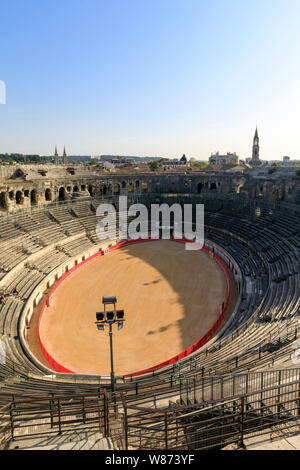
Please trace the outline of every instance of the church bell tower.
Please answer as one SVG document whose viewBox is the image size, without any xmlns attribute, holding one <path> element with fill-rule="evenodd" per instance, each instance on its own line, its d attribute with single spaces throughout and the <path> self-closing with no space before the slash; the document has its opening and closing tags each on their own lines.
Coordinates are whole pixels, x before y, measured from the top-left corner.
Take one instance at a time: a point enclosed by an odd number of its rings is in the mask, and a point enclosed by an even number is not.
<svg viewBox="0 0 300 470">
<path fill-rule="evenodd" d="M 252 164 L 254 165 L 258 165 L 260 164 L 259 151 L 259 140 L 258 131 L 256 127 L 256 130 L 253 142 L 252 155 Z"/>
</svg>

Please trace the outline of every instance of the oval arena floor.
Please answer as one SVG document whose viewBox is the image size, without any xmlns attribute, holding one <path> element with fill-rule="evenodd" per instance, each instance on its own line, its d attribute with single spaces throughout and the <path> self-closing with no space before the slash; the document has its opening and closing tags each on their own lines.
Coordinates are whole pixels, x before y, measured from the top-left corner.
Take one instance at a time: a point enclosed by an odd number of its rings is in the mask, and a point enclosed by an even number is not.
<svg viewBox="0 0 300 470">
<path fill-rule="evenodd" d="M 41 322 L 40 329 L 41 339 L 47 351 L 59 364 L 76 373 L 104 375 L 110 375 L 109 337 L 107 327 L 104 333 L 97 330 L 95 323 L 95 312 L 103 310 L 102 295 L 116 295 L 118 300 L 117 307 L 125 310 L 126 321 L 123 330 L 117 332 L 117 326 L 113 327 L 114 366 L 116 375 L 125 375 L 154 366 L 177 355 L 192 345 L 206 334 L 217 320 L 220 312 L 220 306 L 227 296 L 226 277 L 219 264 L 203 251 L 185 251 L 184 244 L 161 240 L 127 246 L 112 252 L 106 256 L 99 257 L 79 269 L 63 282 L 55 294 L 51 306 L 47 308 Z M 237 296 L 236 286 L 231 282 L 231 297 L 226 319 L 231 315 Z"/>
</svg>

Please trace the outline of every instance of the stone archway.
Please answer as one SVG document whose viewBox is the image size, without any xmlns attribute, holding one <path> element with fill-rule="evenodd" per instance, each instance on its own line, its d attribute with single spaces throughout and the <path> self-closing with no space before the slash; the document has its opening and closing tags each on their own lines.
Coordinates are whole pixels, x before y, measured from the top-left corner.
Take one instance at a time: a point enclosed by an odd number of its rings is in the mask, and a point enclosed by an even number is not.
<svg viewBox="0 0 300 470">
<path fill-rule="evenodd" d="M 22 205 L 24 202 L 24 196 L 21 190 L 20 192 L 19 189 L 16 193 L 16 204 L 18 205 Z"/>
<path fill-rule="evenodd" d="M 197 188 L 197 193 L 200 194 L 201 193 L 203 188 L 203 184 L 202 183 L 198 183 Z"/>
<path fill-rule="evenodd" d="M 91 197 L 94 197 L 95 195 L 95 188 L 91 185 L 88 186 L 88 191 Z"/>
<path fill-rule="evenodd" d="M 6 210 L 8 209 L 7 200 L 7 193 L 5 192 L 1 192 L 0 195 L 0 209 L 2 210 Z"/>
<path fill-rule="evenodd" d="M 37 190 L 35 189 L 33 189 L 30 194 L 30 197 L 31 205 L 37 205 L 38 203 L 38 197 Z"/>
<path fill-rule="evenodd" d="M 59 201 L 65 201 L 66 199 L 66 191 L 64 187 L 61 187 L 59 190 Z"/>
<path fill-rule="evenodd" d="M 45 191 L 45 200 L 47 201 L 51 201 L 52 199 L 52 194 L 50 188 L 47 188 Z"/>
</svg>

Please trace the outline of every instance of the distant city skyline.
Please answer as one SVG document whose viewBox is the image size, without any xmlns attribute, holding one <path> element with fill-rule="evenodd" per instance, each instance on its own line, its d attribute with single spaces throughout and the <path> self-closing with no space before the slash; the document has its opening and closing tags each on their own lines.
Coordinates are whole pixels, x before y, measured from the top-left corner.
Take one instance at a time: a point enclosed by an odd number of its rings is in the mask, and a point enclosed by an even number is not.
<svg viewBox="0 0 300 470">
<path fill-rule="evenodd" d="M 189 159 L 207 160 L 212 153 L 236 152 L 242 159 L 251 158 L 254 132 L 257 125 L 260 138 L 260 159 L 265 160 L 281 160 L 283 156 L 300 159 L 299 123 L 300 119 L 300 58 L 300 0 L 185 0 L 152 0 L 148 2 L 137 0 L 88 0 L 84 3 L 80 0 L 29 0 L 25 2 L 15 0 L 1 4 L 1 58 L 0 81 L 6 92 L 5 104 L 0 104 L 0 153 L 54 155 L 55 144 L 61 155 L 65 145 L 68 155 L 123 155 L 179 158 L 185 153 Z"/>
</svg>

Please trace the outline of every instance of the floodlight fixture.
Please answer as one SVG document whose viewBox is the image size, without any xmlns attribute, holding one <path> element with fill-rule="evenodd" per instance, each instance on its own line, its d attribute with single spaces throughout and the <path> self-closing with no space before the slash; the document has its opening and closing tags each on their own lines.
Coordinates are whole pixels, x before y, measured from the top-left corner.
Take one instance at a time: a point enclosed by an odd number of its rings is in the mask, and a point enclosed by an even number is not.
<svg viewBox="0 0 300 470">
<path fill-rule="evenodd" d="M 103 296 L 102 299 L 102 303 L 105 304 L 113 304 L 117 303 L 117 297 L 115 296 Z"/>
<path fill-rule="evenodd" d="M 106 314 L 106 321 L 110 323 L 113 323 L 115 320 L 115 312 L 113 311 L 107 311 Z"/>
<path fill-rule="evenodd" d="M 117 310 L 116 314 L 117 318 L 117 320 L 123 320 L 124 318 L 125 313 L 124 310 Z"/>
<path fill-rule="evenodd" d="M 104 312 L 98 312 L 97 311 L 96 316 L 97 321 L 104 322 L 104 318 L 105 316 Z"/>
</svg>

